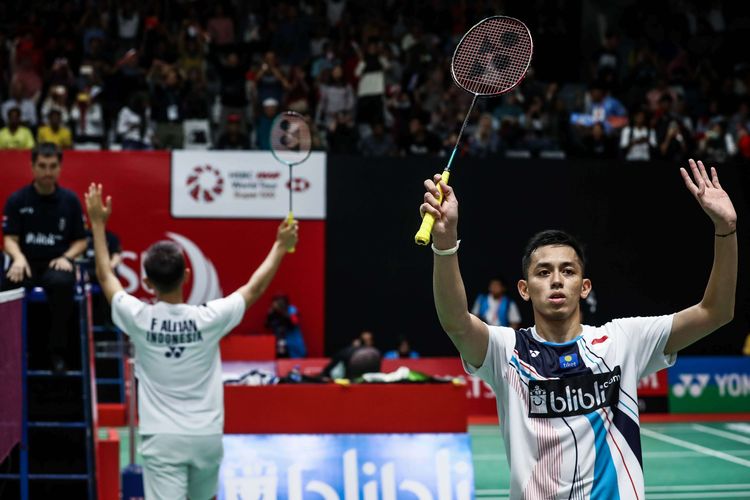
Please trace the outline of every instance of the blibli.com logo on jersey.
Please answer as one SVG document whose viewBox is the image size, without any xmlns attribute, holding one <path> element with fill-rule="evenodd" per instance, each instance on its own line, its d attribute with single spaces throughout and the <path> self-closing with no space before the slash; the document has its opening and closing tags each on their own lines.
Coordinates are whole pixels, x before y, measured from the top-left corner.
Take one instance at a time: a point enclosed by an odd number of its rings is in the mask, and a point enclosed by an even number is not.
<svg viewBox="0 0 750 500">
<path fill-rule="evenodd" d="M 534 380 L 529 383 L 529 417 L 552 418 L 586 414 L 603 407 L 612 406 L 618 401 L 621 376 L 619 365 L 613 371 L 599 374 L 588 374 L 560 379 L 542 380 Z"/>
<path fill-rule="evenodd" d="M 578 357 L 577 353 L 572 353 L 559 357 L 559 365 L 561 369 L 565 369 L 577 367 L 579 363 L 578 361 Z"/>
</svg>

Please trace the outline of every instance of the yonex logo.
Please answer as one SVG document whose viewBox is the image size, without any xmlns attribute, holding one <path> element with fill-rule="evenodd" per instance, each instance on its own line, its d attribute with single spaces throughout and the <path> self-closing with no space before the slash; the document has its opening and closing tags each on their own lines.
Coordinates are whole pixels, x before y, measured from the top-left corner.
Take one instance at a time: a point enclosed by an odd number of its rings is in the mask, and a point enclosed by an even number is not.
<svg viewBox="0 0 750 500">
<path fill-rule="evenodd" d="M 170 358 L 174 357 L 175 358 L 180 358 L 186 347 L 182 346 L 170 346 L 168 351 L 166 352 L 165 353 L 165 357 Z"/>
<path fill-rule="evenodd" d="M 206 164 L 205 166 L 198 166 L 194 167 L 186 182 L 190 195 L 195 201 L 209 203 L 214 201 L 224 190 L 224 179 L 219 169 Z"/>
<path fill-rule="evenodd" d="M 532 358 L 535 358 L 539 356 L 540 355 L 540 351 L 534 350 L 530 350 L 530 354 Z"/>
<path fill-rule="evenodd" d="M 602 336 L 602 337 L 592 340 L 591 344 L 594 345 L 601 343 L 604 343 L 607 339 L 608 341 L 608 336 L 606 335 Z"/>
<path fill-rule="evenodd" d="M 692 397 L 696 398 L 701 396 L 710 379 L 710 374 L 679 374 L 680 383 L 674 384 L 672 390 L 674 395 L 679 398 L 685 397 L 688 393 Z"/>
</svg>

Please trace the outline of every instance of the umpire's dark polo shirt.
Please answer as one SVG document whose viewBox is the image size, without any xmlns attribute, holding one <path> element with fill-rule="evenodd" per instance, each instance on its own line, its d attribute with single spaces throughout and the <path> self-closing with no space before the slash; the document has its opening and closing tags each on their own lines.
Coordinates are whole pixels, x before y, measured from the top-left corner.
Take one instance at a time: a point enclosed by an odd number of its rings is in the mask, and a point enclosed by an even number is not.
<svg viewBox="0 0 750 500">
<path fill-rule="evenodd" d="M 12 194 L 6 202 L 3 219 L 3 234 L 18 236 L 21 251 L 29 262 L 47 262 L 59 257 L 68 250 L 72 242 L 87 238 L 84 228 L 82 208 L 78 197 L 71 191 L 58 186 L 51 195 L 40 195 L 31 184 Z"/>
</svg>

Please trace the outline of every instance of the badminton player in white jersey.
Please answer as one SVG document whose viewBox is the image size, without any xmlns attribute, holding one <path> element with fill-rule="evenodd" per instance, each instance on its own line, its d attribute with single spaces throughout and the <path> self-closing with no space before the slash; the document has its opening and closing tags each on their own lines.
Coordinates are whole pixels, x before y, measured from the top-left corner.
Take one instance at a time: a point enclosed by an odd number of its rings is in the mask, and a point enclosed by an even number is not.
<svg viewBox="0 0 750 500">
<path fill-rule="evenodd" d="M 157 302 L 151 306 L 126 293 L 110 268 L 105 233 L 105 224 L 111 212 L 111 199 L 102 202 L 102 186 L 92 184 L 84 197 L 93 235 L 97 276 L 107 300 L 111 302 L 113 322 L 128 335 L 135 348 L 136 371 L 139 382 L 139 431 L 142 437 L 145 500 L 207 500 L 217 493 L 219 467 L 223 456 L 222 440 L 224 416 L 219 340 L 240 322 L 245 312 L 266 290 L 288 250 L 297 244 L 297 221 L 281 223 L 270 252 L 245 285 L 226 297 L 200 306 L 188 305 L 183 302 L 182 287 L 189 274 L 180 248 L 170 241 L 157 242 L 149 248 L 144 259 L 147 284 L 156 291 Z"/>
<path fill-rule="evenodd" d="M 511 472 L 510 499 L 645 499 L 636 390 L 638 380 L 643 376 L 674 364 L 677 352 L 732 320 L 734 310 L 738 255 L 736 235 L 737 218 L 731 200 L 721 187 L 714 168 L 709 175 L 701 162 L 688 162 L 693 178 L 682 168 L 683 182 L 715 225 L 713 267 L 702 301 L 672 315 L 616 319 L 598 328 L 581 324 L 580 301 L 591 292 L 591 281 L 585 278 L 584 258 L 577 242 L 561 231 L 546 231 L 533 237 L 523 257 L 523 279 L 518 282 L 519 295 L 533 306 L 535 327 L 515 331 L 511 328 L 488 326 L 469 312 L 457 256 L 458 203 L 454 191 L 438 177 L 425 181 L 425 201 L 419 210 L 436 216 L 433 232 L 434 270 L 434 299 L 441 324 L 461 354 L 466 370 L 487 382 L 496 392 L 499 419 Z M 446 197 L 440 206 L 435 182 L 439 182 Z"/>
</svg>

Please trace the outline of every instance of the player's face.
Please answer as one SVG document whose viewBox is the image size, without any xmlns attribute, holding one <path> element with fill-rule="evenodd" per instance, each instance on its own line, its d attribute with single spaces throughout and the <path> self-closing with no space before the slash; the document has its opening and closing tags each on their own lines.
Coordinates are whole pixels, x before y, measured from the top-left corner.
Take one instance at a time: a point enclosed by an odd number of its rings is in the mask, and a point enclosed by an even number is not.
<svg viewBox="0 0 750 500">
<path fill-rule="evenodd" d="M 39 155 L 36 160 L 32 165 L 32 171 L 35 183 L 44 188 L 49 188 L 54 187 L 60 175 L 60 161 L 56 155 L 47 156 Z"/>
<path fill-rule="evenodd" d="M 583 271 L 581 263 L 572 247 L 560 245 L 539 247 L 532 253 L 528 274 L 528 279 L 519 281 L 519 293 L 524 300 L 531 301 L 536 315 L 540 314 L 550 320 L 562 320 L 578 313 L 580 300 L 586 298 L 591 289 L 591 281 L 583 278 Z"/>
</svg>

